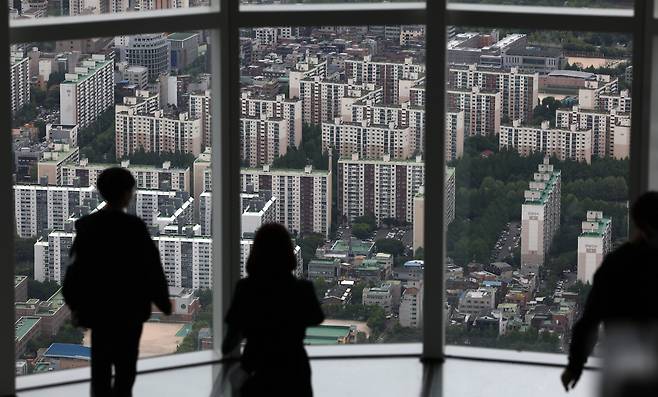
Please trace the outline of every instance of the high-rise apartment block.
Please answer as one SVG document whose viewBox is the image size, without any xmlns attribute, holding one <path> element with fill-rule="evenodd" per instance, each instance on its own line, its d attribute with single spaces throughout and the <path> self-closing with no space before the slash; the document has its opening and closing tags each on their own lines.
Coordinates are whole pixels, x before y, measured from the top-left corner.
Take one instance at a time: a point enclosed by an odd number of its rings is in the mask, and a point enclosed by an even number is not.
<svg viewBox="0 0 658 397">
<path fill-rule="evenodd" d="M 470 136 L 479 135 L 496 135 L 500 131 L 502 109 L 501 92 L 482 89 L 475 86 L 469 89 L 455 88 L 450 88 L 446 91 L 447 99 L 447 112 L 464 112 L 465 126 L 465 133 Z"/>
<path fill-rule="evenodd" d="M 386 155 L 375 160 L 363 159 L 356 154 L 338 161 L 338 184 L 337 207 L 339 215 L 351 220 L 357 217 L 369 214 L 374 216 L 378 224 L 387 218 L 392 218 L 402 222 L 414 222 L 414 197 L 425 182 L 425 164 L 419 155 L 413 160 L 392 160 L 390 156 Z"/>
<path fill-rule="evenodd" d="M 190 117 L 192 119 L 201 119 L 202 139 L 202 147 L 210 147 L 212 134 L 211 127 L 212 118 L 211 111 L 211 107 L 212 103 L 211 99 L 210 90 L 206 90 L 202 93 L 190 94 L 188 106 Z"/>
<path fill-rule="evenodd" d="M 162 235 L 154 237 L 154 241 L 159 250 L 163 268 L 169 287 L 177 287 L 197 289 L 205 289 L 212 288 L 212 239 L 208 237 L 198 235 L 189 230 L 183 235 Z"/>
<path fill-rule="evenodd" d="M 399 103 L 400 80 L 421 80 L 425 70 L 424 65 L 419 64 L 415 64 L 413 58 L 406 58 L 403 63 L 398 63 L 384 60 L 375 62 L 369 54 L 360 60 L 345 60 L 345 74 L 348 79 L 352 79 L 356 83 L 372 83 L 383 88 L 383 97 L 384 103 Z"/>
<path fill-rule="evenodd" d="M 416 106 L 412 106 L 408 101 L 399 105 L 389 105 L 378 103 L 369 100 L 354 103 L 351 108 L 351 122 L 361 124 L 366 121 L 374 125 L 391 125 L 397 128 L 409 128 L 410 140 L 409 144 L 411 152 L 424 153 L 425 131 L 425 125 L 426 119 L 424 107 Z"/>
<path fill-rule="evenodd" d="M 38 160 L 37 167 L 37 177 L 39 182 L 43 181 L 47 184 L 52 185 L 62 185 L 62 180 L 63 176 L 62 171 L 62 166 L 65 164 L 78 161 L 80 151 L 78 147 L 75 147 L 68 144 L 51 144 L 46 151 L 42 153 L 41 159 Z"/>
<path fill-rule="evenodd" d="M 305 60 L 297 63 L 293 69 L 289 73 L 289 98 L 300 98 L 300 92 L 301 80 L 312 78 L 318 76 L 323 80 L 327 78 L 327 61 L 319 59 L 317 56 L 312 56 L 307 54 Z"/>
<path fill-rule="evenodd" d="M 558 109 L 556 113 L 556 126 L 559 128 L 570 128 L 573 126 L 580 130 L 592 130 L 592 154 L 601 158 L 609 156 L 618 159 L 623 159 L 628 157 L 630 153 L 630 137 L 631 115 L 628 113 L 621 113 L 616 109 L 605 111 L 586 109 L 575 105 L 571 110 Z"/>
<path fill-rule="evenodd" d="M 554 156 L 562 160 L 571 160 L 591 164 L 592 148 L 592 130 L 578 130 L 574 124 L 568 129 L 551 128 L 548 121 L 543 121 L 540 127 L 534 127 L 522 126 L 520 120 L 515 120 L 512 125 L 502 125 L 499 137 L 499 146 L 501 150 L 506 149 L 517 150 L 520 155 L 525 156 L 538 152 L 542 152 L 549 156 Z"/>
<path fill-rule="evenodd" d="M 603 75 L 597 75 L 596 81 L 587 82 L 586 87 L 579 89 L 578 96 L 578 101 L 579 105 L 582 109 L 599 110 L 603 110 L 601 106 L 609 106 L 609 101 L 605 100 L 601 101 L 601 97 L 611 96 L 615 96 L 619 93 L 618 79 Z"/>
<path fill-rule="evenodd" d="M 561 201 L 561 172 L 553 167 L 549 162 L 548 158 L 545 158 L 543 163 L 538 166 L 538 171 L 534 173 L 533 179 L 529 184 L 529 189 L 524 192 L 525 199 L 521 209 L 521 272 L 538 274 L 539 268 L 544 264 L 545 256 L 549 251 L 553 239 L 560 225 Z"/>
<path fill-rule="evenodd" d="M 287 141 L 290 146 L 299 146 L 302 138 L 302 101 L 297 99 L 286 99 L 284 95 L 278 95 L 274 97 L 270 97 L 258 96 L 250 92 L 246 91 L 241 93 L 240 101 L 241 103 L 241 117 L 245 118 L 260 119 L 284 119 L 287 125 L 286 129 L 288 133 Z"/>
<path fill-rule="evenodd" d="M 578 251 L 577 274 L 578 280 L 584 283 L 593 283 L 594 275 L 596 271 L 600 266 L 605 256 L 611 251 L 612 245 L 612 219 L 604 217 L 602 212 L 598 211 L 587 211 L 587 215 L 586 220 L 582 222 L 582 232 L 578 238 Z"/>
<path fill-rule="evenodd" d="M 347 121 L 351 121 L 351 115 L 349 112 L 352 104 L 368 100 L 374 103 L 381 103 L 383 99 L 383 89 L 372 84 L 356 84 L 351 80 L 344 82 L 324 80 L 319 76 L 314 76 L 316 77 L 300 80 L 300 94 L 299 96 L 302 101 L 302 119 L 304 123 L 315 124 L 319 124 L 323 122 L 329 122 L 340 117 Z"/>
<path fill-rule="evenodd" d="M 82 129 L 95 122 L 98 117 L 114 105 L 114 60 L 106 59 L 105 55 L 93 54 L 90 59 L 83 60 L 80 65 L 73 68 L 73 73 L 65 73 L 65 79 L 60 85 L 60 124 L 75 125 Z"/>
<path fill-rule="evenodd" d="M 533 112 L 538 103 L 538 87 L 539 77 L 537 73 L 531 74 L 519 73 L 518 68 L 513 68 L 506 70 L 482 67 L 474 64 L 470 65 L 450 65 L 448 79 L 450 86 L 459 89 L 469 89 L 476 87 L 490 91 L 496 91 L 501 93 L 501 119 L 510 121 L 519 119 L 525 124 L 532 119 Z"/>
<path fill-rule="evenodd" d="M 609 112 L 616 109 L 618 113 L 632 113 L 632 98 L 628 90 L 622 90 L 618 95 L 612 94 L 604 94 L 599 96 L 599 110 L 605 112 Z"/>
<path fill-rule="evenodd" d="M 421 186 L 418 193 L 413 198 L 413 216 L 412 239 L 412 245 L 414 252 L 419 248 L 424 247 L 425 203 L 424 186 Z M 455 168 L 451 167 L 446 167 L 445 174 L 444 195 L 444 226 L 447 228 L 449 224 L 453 222 L 455 218 L 455 204 L 456 195 L 455 172 Z"/>
<path fill-rule="evenodd" d="M 464 150 L 465 128 L 465 116 L 463 111 L 457 112 L 446 112 L 445 117 L 445 161 L 452 161 L 461 158 L 463 155 Z"/>
<path fill-rule="evenodd" d="M 22 52 L 12 52 L 10 59 L 11 68 L 10 73 L 11 112 L 14 113 L 22 109 L 26 105 L 30 103 L 30 80 L 29 59 L 28 57 L 24 57 Z"/>
<path fill-rule="evenodd" d="M 397 127 L 393 121 L 385 125 L 379 125 L 371 124 L 367 119 L 359 123 L 345 122 L 337 118 L 333 123 L 322 123 L 322 152 L 337 150 L 340 157 L 348 157 L 355 153 L 364 158 L 380 158 L 385 155 L 389 155 L 394 159 L 408 159 L 413 153 L 414 149 L 411 131 L 409 127 Z"/>
<path fill-rule="evenodd" d="M 332 175 L 330 170 L 315 170 L 309 165 L 304 170 L 273 169 L 266 165 L 261 168 L 241 168 L 240 185 L 242 192 L 252 188 L 255 193 L 264 190 L 270 191 L 275 200 L 275 220 L 283 224 L 293 233 L 318 233 L 328 237 L 331 223 L 332 193 Z"/>
<path fill-rule="evenodd" d="M 255 167 L 270 164 L 277 158 L 286 154 L 288 149 L 288 124 L 286 120 L 279 118 L 269 118 L 265 115 L 262 115 L 258 118 L 240 118 L 240 159 L 246 164 L 251 167 Z"/>
<path fill-rule="evenodd" d="M 176 114 L 162 110 L 153 110 L 152 106 L 156 103 L 151 97 L 142 101 L 129 97 L 124 99 L 124 104 L 115 106 L 115 133 L 116 157 L 120 159 L 131 155 L 140 150 L 148 153 L 152 152 L 159 153 L 187 153 L 197 155 L 201 152 L 201 119 L 191 119 L 186 112 Z"/>
<path fill-rule="evenodd" d="M 73 187 L 38 185 L 14 185 L 14 206 L 17 235 L 22 238 L 27 238 L 36 236 L 48 229 L 64 230 L 64 224 L 80 207 L 95 208 L 100 202 L 99 196 L 93 187 Z"/>
</svg>

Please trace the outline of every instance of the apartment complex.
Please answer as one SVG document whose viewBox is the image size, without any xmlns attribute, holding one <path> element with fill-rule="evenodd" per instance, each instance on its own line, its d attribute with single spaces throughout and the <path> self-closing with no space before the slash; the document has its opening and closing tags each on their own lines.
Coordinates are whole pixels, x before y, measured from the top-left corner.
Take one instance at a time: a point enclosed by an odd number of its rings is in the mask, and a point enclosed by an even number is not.
<svg viewBox="0 0 658 397">
<path fill-rule="evenodd" d="M 531 74 L 519 73 L 518 67 L 507 70 L 488 68 L 474 64 L 469 65 L 451 65 L 448 74 L 448 82 L 450 86 L 459 89 L 470 89 L 475 86 L 487 91 L 496 91 L 501 93 L 501 120 L 520 120 L 525 124 L 532 119 L 533 112 L 538 103 L 538 89 L 539 77 L 537 73 Z"/>
<path fill-rule="evenodd" d="M 540 127 L 533 127 L 523 126 L 520 120 L 515 120 L 512 125 L 502 125 L 499 137 L 499 146 L 501 150 L 508 149 L 515 150 L 524 157 L 537 152 L 542 152 L 549 156 L 554 156 L 562 160 L 571 160 L 590 164 L 592 155 L 592 130 L 578 130 L 576 125 L 571 125 L 569 129 L 551 128 L 549 121 L 542 122 Z"/>
<path fill-rule="evenodd" d="M 75 125 L 82 129 L 95 122 L 98 117 L 114 105 L 114 60 L 106 59 L 105 55 L 93 54 L 90 59 L 83 60 L 80 65 L 73 68 L 73 73 L 65 73 L 65 79 L 60 85 L 60 124 Z"/>
<path fill-rule="evenodd" d="M 612 219 L 604 217 L 602 212 L 598 211 L 587 211 L 586 218 L 581 224 L 582 231 L 578 238 L 578 251 L 577 274 L 577 279 L 582 282 L 592 284 L 596 270 L 599 268 L 604 258 L 612 249 Z"/>
<path fill-rule="evenodd" d="M 79 159 L 79 148 L 66 144 L 55 144 L 50 145 L 47 150 L 43 152 L 41 158 L 37 163 L 37 177 L 40 182 L 43 181 L 50 185 L 62 185 L 62 165 L 72 162 L 77 162 Z"/>
<path fill-rule="evenodd" d="M 424 227 L 425 219 L 424 215 L 425 207 L 424 186 L 421 186 L 418 193 L 413 198 L 413 217 L 412 240 L 412 247 L 415 253 L 418 248 L 424 247 Z M 455 168 L 446 166 L 444 192 L 445 192 L 444 211 L 444 224 L 446 228 L 455 218 L 456 195 L 455 172 Z"/>
<path fill-rule="evenodd" d="M 630 113 L 622 113 L 615 109 L 604 111 L 583 108 L 575 105 L 571 110 L 562 109 L 556 110 L 556 126 L 559 128 L 565 128 L 569 129 L 574 126 L 579 130 L 592 130 L 592 154 L 600 158 L 607 157 L 612 157 L 616 159 L 623 159 L 628 157 L 630 153 L 630 135 L 631 117 Z"/>
<path fill-rule="evenodd" d="M 371 124 L 368 120 L 364 120 L 360 123 L 344 122 L 340 119 L 336 119 L 333 123 L 322 123 L 322 152 L 337 150 L 338 156 L 343 157 L 350 156 L 355 153 L 364 158 L 380 158 L 385 155 L 390 155 L 391 158 L 403 160 L 409 158 L 414 152 L 412 134 L 409 127 L 400 127 L 391 122 L 387 125 L 379 125 Z"/>
<path fill-rule="evenodd" d="M 450 88 L 446 90 L 447 100 L 446 108 L 448 112 L 464 112 L 465 128 L 465 134 L 470 136 L 479 135 L 495 135 L 499 133 L 501 122 L 501 93 L 497 91 L 485 90 L 473 85 L 471 89 L 454 88 Z"/>
<path fill-rule="evenodd" d="M 22 52 L 12 52 L 10 59 L 10 82 L 11 110 L 12 114 L 22 109 L 26 105 L 30 103 L 30 82 L 29 59 L 28 57 L 24 57 Z"/>
<path fill-rule="evenodd" d="M 544 263 L 546 254 L 549 250 L 554 236 L 560 225 L 561 203 L 561 172 L 555 169 L 549 162 L 548 158 L 545 158 L 542 164 L 538 165 L 538 171 L 534 173 L 533 179 L 529 184 L 529 189 L 524 192 L 525 199 L 521 209 L 521 272 L 538 274 L 538 270 Z"/>
<path fill-rule="evenodd" d="M 187 153 L 197 155 L 201 152 L 202 136 L 202 119 L 191 119 L 186 112 L 179 113 L 154 110 L 144 103 L 154 103 L 148 100 L 133 102 L 129 99 L 124 98 L 124 104 L 115 106 L 115 123 L 116 157 L 120 159 L 131 155 L 141 150 L 148 153 L 153 152 L 160 154 L 165 153 Z"/>
<path fill-rule="evenodd" d="M 424 153 L 426 115 L 424 107 L 418 106 L 412 106 L 408 101 L 397 105 L 387 105 L 368 100 L 354 103 L 351 107 L 351 119 L 347 120 L 357 124 L 365 122 L 369 122 L 373 125 L 392 125 L 398 128 L 409 128 L 410 140 L 409 146 L 412 153 Z"/>
<path fill-rule="evenodd" d="M 422 73 L 424 73 L 424 65 L 414 63 L 413 58 L 405 58 L 404 63 L 399 63 L 388 61 L 377 61 L 373 60 L 371 55 L 366 55 L 360 60 L 345 60 L 345 74 L 348 79 L 352 79 L 356 83 L 371 83 L 383 88 L 383 97 L 384 103 L 399 103 L 399 98 L 400 80 L 417 80 L 422 79 Z"/>
<path fill-rule="evenodd" d="M 277 95 L 273 97 L 265 96 L 260 96 L 248 91 L 243 91 L 240 98 L 241 108 L 241 117 L 246 119 L 273 120 L 285 120 L 287 135 L 287 146 L 299 147 L 302 137 L 302 101 L 298 99 L 286 99 L 284 95 Z"/>
<path fill-rule="evenodd" d="M 195 289 L 212 288 L 212 242 L 211 238 L 205 236 L 201 236 L 190 230 L 186 230 L 186 233 L 182 235 L 162 235 L 152 238 L 159 250 L 162 264 L 167 280 L 169 286 Z"/>
<path fill-rule="evenodd" d="M 351 80 L 344 82 L 327 80 L 323 80 L 320 76 L 314 76 L 316 77 L 300 80 L 300 96 L 302 103 L 302 119 L 304 123 L 313 124 L 320 124 L 323 122 L 329 122 L 339 117 L 346 121 L 350 121 L 349 117 L 352 116 L 348 112 L 353 103 L 369 100 L 379 104 L 383 99 L 383 89 L 372 84 L 356 84 Z"/>
<path fill-rule="evenodd" d="M 323 80 L 327 78 L 327 60 L 321 60 L 316 56 L 312 56 L 307 54 L 305 60 L 298 62 L 295 66 L 289 73 L 289 98 L 300 98 L 301 82 L 302 80 L 316 77 L 316 76 Z"/>
</svg>

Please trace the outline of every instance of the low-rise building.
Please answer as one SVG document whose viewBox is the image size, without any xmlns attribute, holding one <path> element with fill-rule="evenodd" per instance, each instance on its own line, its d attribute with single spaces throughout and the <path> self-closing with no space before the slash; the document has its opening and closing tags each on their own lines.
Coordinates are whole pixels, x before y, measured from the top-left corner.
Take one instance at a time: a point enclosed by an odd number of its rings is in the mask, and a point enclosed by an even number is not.
<svg viewBox="0 0 658 397">
<path fill-rule="evenodd" d="M 407 327 L 418 328 L 422 326 L 423 306 L 423 290 L 422 281 L 410 283 L 404 290 L 401 297 L 399 312 L 399 322 L 402 327 Z"/>
<path fill-rule="evenodd" d="M 476 290 L 466 290 L 459 301 L 459 311 L 462 313 L 469 314 L 475 316 L 486 314 L 495 308 L 495 293 L 488 289 L 480 289 Z"/>
</svg>

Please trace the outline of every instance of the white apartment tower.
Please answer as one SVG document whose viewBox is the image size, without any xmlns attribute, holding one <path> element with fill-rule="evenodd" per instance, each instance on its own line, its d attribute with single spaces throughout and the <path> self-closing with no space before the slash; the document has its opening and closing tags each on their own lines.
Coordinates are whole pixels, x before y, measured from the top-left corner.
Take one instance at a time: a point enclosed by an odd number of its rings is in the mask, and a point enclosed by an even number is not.
<svg viewBox="0 0 658 397">
<path fill-rule="evenodd" d="M 356 84 L 351 80 L 346 83 L 342 82 L 325 80 L 318 76 L 314 76 L 316 77 L 300 80 L 300 98 L 302 102 L 302 119 L 304 123 L 313 124 L 319 124 L 323 122 L 329 122 L 340 117 L 347 121 L 353 121 L 349 112 L 352 104 L 361 102 L 366 100 L 370 100 L 374 103 L 381 103 L 383 99 L 383 89 L 372 84 Z"/>
<path fill-rule="evenodd" d="M 544 263 L 546 254 L 549 250 L 554 236 L 560 226 L 561 200 L 561 173 L 550 164 L 548 158 L 545 158 L 543 163 L 538 166 L 538 171 L 534 173 L 533 179 L 529 185 L 529 189 L 524 192 L 525 199 L 521 209 L 521 259 L 522 273 L 538 273 L 539 269 Z"/>
<path fill-rule="evenodd" d="M 387 154 L 394 159 L 404 160 L 410 157 L 414 151 L 412 135 L 410 127 L 397 127 L 393 121 L 385 125 L 379 125 L 371 124 L 367 119 L 359 123 L 345 122 L 337 118 L 333 123 L 322 123 L 322 152 L 337 150 L 340 157 L 347 157 L 355 153 L 364 158 L 380 158 Z"/>
<path fill-rule="evenodd" d="M 30 103 L 30 84 L 29 61 L 29 57 L 23 57 L 22 52 L 12 52 L 10 59 L 11 68 L 10 75 L 11 113 L 15 113 L 23 108 L 23 106 Z"/>
<path fill-rule="evenodd" d="M 414 252 L 419 248 L 424 246 L 424 228 L 425 220 L 424 216 L 425 206 L 424 185 L 419 188 L 419 193 L 414 196 L 413 201 L 413 215 L 412 244 Z M 445 192 L 444 213 L 444 226 L 447 228 L 450 223 L 455 220 L 455 202 L 456 196 L 455 173 L 455 168 L 450 167 L 446 167 L 444 191 Z"/>
<path fill-rule="evenodd" d="M 407 79 L 420 79 L 425 70 L 424 65 L 414 63 L 413 58 L 406 58 L 403 63 L 399 63 L 387 61 L 373 61 L 372 56 L 366 55 L 360 60 L 345 60 L 345 73 L 347 78 L 352 80 L 357 83 L 372 83 L 383 88 L 383 97 L 384 103 L 398 103 L 399 99 L 400 80 Z"/>
<path fill-rule="evenodd" d="M 210 90 L 206 90 L 202 93 L 192 94 L 189 95 L 189 102 L 188 106 L 191 119 L 201 119 L 202 139 L 202 146 L 203 148 L 211 146 L 211 136 L 212 138 L 211 124 L 212 120 L 211 109 L 212 104 L 211 99 Z"/>
<path fill-rule="evenodd" d="M 106 59 L 105 55 L 93 54 L 90 59 L 82 61 L 80 65 L 74 68 L 72 73 L 65 74 L 65 80 L 60 85 L 60 124 L 69 125 L 77 125 L 81 130 L 95 121 L 104 112 L 114 105 L 114 61 Z"/>
<path fill-rule="evenodd" d="M 515 120 L 512 125 L 502 125 L 499 137 L 499 146 L 501 150 L 508 149 L 517 150 L 520 155 L 525 156 L 538 152 L 542 152 L 549 156 L 555 156 L 561 160 L 571 160 L 590 164 L 592 155 L 592 130 L 578 130 L 576 124 L 567 129 L 551 128 L 548 121 L 541 122 L 541 127 L 532 127 L 522 126 L 520 120 Z"/>
<path fill-rule="evenodd" d="M 401 326 L 404 327 L 418 328 L 422 326 L 423 306 L 423 288 L 422 281 L 410 283 L 405 289 L 401 297 L 399 312 L 399 321 Z"/>
<path fill-rule="evenodd" d="M 612 241 L 612 220 L 603 216 L 603 213 L 599 211 L 587 211 L 586 220 L 582 222 L 582 232 L 578 238 L 578 251 L 577 274 L 577 279 L 584 283 L 593 283 L 594 275 L 605 257 L 611 251 Z"/>
</svg>

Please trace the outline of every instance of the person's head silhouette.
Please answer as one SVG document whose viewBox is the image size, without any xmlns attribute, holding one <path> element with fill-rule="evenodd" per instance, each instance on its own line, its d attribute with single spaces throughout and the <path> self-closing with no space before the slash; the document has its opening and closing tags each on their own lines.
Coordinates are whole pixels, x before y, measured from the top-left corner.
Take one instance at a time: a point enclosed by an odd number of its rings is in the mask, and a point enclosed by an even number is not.
<svg viewBox="0 0 658 397">
<path fill-rule="evenodd" d="M 652 191 L 640 196 L 633 205 L 631 213 L 634 222 L 638 229 L 642 237 L 648 240 L 654 240 L 658 239 L 658 192 Z"/>
<path fill-rule="evenodd" d="M 130 172 L 123 168 L 118 167 L 114 167 L 102 171 L 97 180 L 97 189 L 100 194 L 107 204 L 108 208 L 115 209 L 123 209 L 127 207 L 134 193 L 136 182 L 134 178 Z"/>
<path fill-rule="evenodd" d="M 263 277 L 261 276 L 274 277 L 289 275 L 296 267 L 296 261 L 293 244 L 290 236 L 286 228 L 282 225 L 278 223 L 265 223 L 256 232 L 251 250 L 247 261 L 246 268 L 247 272 L 250 277 Z"/>
</svg>

